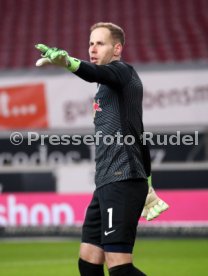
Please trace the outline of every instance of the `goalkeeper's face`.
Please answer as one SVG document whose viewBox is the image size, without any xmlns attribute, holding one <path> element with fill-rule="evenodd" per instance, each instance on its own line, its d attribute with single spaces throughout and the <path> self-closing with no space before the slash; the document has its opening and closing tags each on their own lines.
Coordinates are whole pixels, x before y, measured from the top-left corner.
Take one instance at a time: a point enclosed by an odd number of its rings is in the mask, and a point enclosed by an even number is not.
<svg viewBox="0 0 208 276">
<path fill-rule="evenodd" d="M 121 43 L 116 43 L 113 39 L 111 35 L 111 33 L 108 29 L 104 27 L 100 27 L 95 29 L 91 32 L 89 44 L 89 50 L 90 62 L 99 65 L 104 65 L 109 63 L 114 60 L 120 60 L 121 56 L 122 47 Z"/>
</svg>

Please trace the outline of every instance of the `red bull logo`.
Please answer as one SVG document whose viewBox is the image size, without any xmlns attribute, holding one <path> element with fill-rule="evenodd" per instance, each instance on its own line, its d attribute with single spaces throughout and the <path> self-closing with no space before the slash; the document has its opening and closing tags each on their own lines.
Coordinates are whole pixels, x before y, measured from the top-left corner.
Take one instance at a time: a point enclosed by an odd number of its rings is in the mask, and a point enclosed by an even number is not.
<svg viewBox="0 0 208 276">
<path fill-rule="evenodd" d="M 94 117 L 97 111 L 100 112 L 102 111 L 102 108 L 100 106 L 100 101 L 98 98 L 97 102 L 95 101 L 94 100 L 93 105 Z"/>
<path fill-rule="evenodd" d="M 100 111 L 98 112 L 102 111 L 102 108 L 100 106 L 100 100 L 98 99 L 96 103 L 94 100 L 93 105 L 93 109 L 95 112 L 98 111 Z"/>
</svg>

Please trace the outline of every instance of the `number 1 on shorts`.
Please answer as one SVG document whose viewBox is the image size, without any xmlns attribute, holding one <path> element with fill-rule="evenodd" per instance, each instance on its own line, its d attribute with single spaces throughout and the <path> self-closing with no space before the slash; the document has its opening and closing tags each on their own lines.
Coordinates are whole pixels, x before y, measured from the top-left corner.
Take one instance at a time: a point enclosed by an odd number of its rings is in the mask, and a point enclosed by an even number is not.
<svg viewBox="0 0 208 276">
<path fill-rule="evenodd" d="M 109 226 L 108 224 L 109 228 L 112 228 L 112 218 L 113 212 L 113 208 L 108 208 L 107 211 L 109 214 L 109 222 L 108 220 L 109 224 Z"/>
</svg>

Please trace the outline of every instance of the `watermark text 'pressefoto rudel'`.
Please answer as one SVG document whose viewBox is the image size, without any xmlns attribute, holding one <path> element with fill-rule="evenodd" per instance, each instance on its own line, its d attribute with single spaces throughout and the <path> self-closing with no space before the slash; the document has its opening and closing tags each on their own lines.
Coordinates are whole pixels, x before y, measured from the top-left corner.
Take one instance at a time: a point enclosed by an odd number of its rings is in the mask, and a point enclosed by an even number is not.
<svg viewBox="0 0 208 276">
<path fill-rule="evenodd" d="M 103 135 L 102 131 L 98 131 L 93 135 L 82 135 L 74 134 L 76 135 L 61 134 L 41 134 L 37 132 L 28 132 L 24 133 L 18 132 L 12 132 L 10 136 L 10 141 L 12 144 L 17 146 L 23 143 L 23 141 L 26 141 L 27 145 L 30 146 L 34 143 L 37 142 L 42 146 L 49 143 L 51 145 L 57 146 L 58 145 L 79 145 L 83 144 L 88 145 L 100 145 L 100 143 L 104 144 L 108 146 L 115 144 L 120 146 L 124 145 L 129 146 L 134 145 L 137 140 L 138 142 L 138 136 L 137 138 L 132 135 L 127 135 L 125 136 L 118 132 L 114 135 Z M 180 131 L 176 131 L 176 133 L 170 135 L 164 134 L 155 134 L 151 132 L 144 132 L 142 136 L 141 142 L 145 145 L 149 144 L 153 146 L 155 145 L 164 146 L 170 145 L 174 146 L 187 145 L 187 146 L 194 145 L 198 145 L 199 141 L 198 135 L 198 131 L 196 131 L 192 134 L 184 134 Z"/>
</svg>

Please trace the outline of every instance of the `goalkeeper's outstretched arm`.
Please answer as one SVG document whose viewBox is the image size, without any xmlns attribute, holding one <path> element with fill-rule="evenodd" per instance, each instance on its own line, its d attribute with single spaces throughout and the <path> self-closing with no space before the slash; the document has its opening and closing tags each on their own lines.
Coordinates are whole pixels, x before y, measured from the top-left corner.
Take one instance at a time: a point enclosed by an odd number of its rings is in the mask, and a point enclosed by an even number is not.
<svg viewBox="0 0 208 276">
<path fill-rule="evenodd" d="M 65 68 L 84 80 L 90 82 L 94 82 L 106 85 L 110 85 L 115 86 L 123 85 L 124 80 L 122 71 L 121 67 L 116 67 L 116 65 L 112 64 L 109 66 L 105 64 L 101 65 L 97 65 L 90 62 L 80 60 L 76 58 L 72 57 L 64 50 L 54 47 L 51 48 L 43 44 L 38 44 L 34 46 L 41 52 L 41 58 L 36 61 L 36 66 L 42 66 L 51 64 L 54 65 Z M 131 77 L 130 73 L 128 77 L 126 74 L 126 79 Z M 124 65 L 123 69 L 126 73 L 125 67 Z"/>
</svg>

